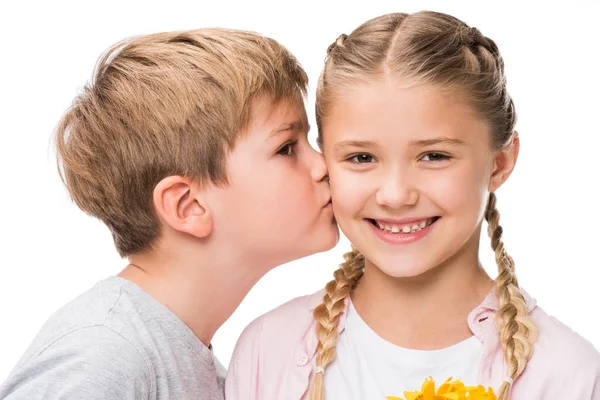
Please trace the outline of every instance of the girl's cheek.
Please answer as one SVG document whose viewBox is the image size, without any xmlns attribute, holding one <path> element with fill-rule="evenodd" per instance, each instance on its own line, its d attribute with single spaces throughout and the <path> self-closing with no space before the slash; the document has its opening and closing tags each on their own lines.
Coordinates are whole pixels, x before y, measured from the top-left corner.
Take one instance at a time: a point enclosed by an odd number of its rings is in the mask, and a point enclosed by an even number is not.
<svg viewBox="0 0 600 400">
<path fill-rule="evenodd" d="M 330 171 L 330 183 L 332 195 L 339 195 L 339 196 L 351 193 L 356 190 L 357 185 L 355 181 L 349 177 L 347 173 L 344 173 L 340 171 Z"/>
<path fill-rule="evenodd" d="M 355 211 L 365 203 L 365 199 L 371 190 L 370 188 L 373 184 L 373 182 L 365 181 L 361 177 L 351 174 L 334 174 L 331 178 L 331 188 L 332 198 L 334 202 L 334 207 L 338 209 L 341 212 L 348 212 Z"/>
</svg>

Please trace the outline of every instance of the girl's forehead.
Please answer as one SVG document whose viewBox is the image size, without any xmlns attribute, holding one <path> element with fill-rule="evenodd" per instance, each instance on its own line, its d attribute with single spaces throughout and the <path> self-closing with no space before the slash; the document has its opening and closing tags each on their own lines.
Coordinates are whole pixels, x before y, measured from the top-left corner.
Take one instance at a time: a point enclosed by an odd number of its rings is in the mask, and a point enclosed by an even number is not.
<svg viewBox="0 0 600 400">
<path fill-rule="evenodd" d="M 421 85 L 406 87 L 385 81 L 376 81 L 350 88 L 333 99 L 323 121 L 323 135 L 332 135 L 334 139 L 352 136 L 383 138 L 391 136 L 396 139 L 417 140 L 425 140 L 429 137 L 445 137 L 466 140 L 473 134 L 489 133 L 488 124 L 480 118 L 466 100 L 466 98 L 459 90 L 453 91 L 430 85 Z"/>
<path fill-rule="evenodd" d="M 469 96 L 461 87 L 449 87 L 428 83 L 420 83 L 413 81 L 406 82 L 392 77 L 375 79 L 342 86 L 334 92 L 329 108 L 335 109 L 340 107 L 384 112 L 389 110 L 411 112 L 420 111 L 439 114 L 446 112 L 451 113 L 458 111 L 464 113 L 472 113 L 472 108 L 469 104 Z"/>
</svg>

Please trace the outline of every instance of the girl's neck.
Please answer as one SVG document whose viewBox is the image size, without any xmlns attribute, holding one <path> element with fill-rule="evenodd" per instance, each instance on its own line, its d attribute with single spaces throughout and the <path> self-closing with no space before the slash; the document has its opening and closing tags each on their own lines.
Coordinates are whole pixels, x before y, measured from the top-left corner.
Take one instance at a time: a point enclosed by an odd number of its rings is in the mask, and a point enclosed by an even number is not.
<svg viewBox="0 0 600 400">
<path fill-rule="evenodd" d="M 466 248 L 453 258 L 420 276 L 409 278 L 394 278 L 385 274 L 376 266 L 366 260 L 365 271 L 352 295 L 353 304 L 363 320 L 382 338 L 401 347 L 424 350 L 429 350 L 445 348 L 464 340 L 473 335 L 467 324 L 468 314 L 482 302 L 493 286 L 493 282 L 478 262 L 477 248 L 469 250 Z"/>
</svg>

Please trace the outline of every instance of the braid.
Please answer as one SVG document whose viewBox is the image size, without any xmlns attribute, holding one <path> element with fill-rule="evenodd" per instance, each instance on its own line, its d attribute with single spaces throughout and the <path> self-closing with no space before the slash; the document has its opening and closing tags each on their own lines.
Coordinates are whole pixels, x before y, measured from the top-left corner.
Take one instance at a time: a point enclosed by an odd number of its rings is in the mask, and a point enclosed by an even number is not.
<svg viewBox="0 0 600 400">
<path fill-rule="evenodd" d="M 310 400 L 321 400 L 325 399 L 323 378 L 325 369 L 336 357 L 336 345 L 338 337 L 338 322 L 341 314 L 345 307 L 345 301 L 356 286 L 358 281 L 363 276 L 364 262 L 364 256 L 354 249 L 344 255 L 345 262 L 334 273 L 334 279 L 326 285 L 322 304 L 315 308 L 313 315 L 318 324 L 317 331 L 318 343 L 316 361 L 317 371 L 311 387 Z"/>
<path fill-rule="evenodd" d="M 349 36 L 345 34 L 341 34 L 333 43 L 328 46 L 327 51 L 327 55 L 328 55 L 336 48 L 340 47 L 344 47 L 344 43 L 345 41 L 348 37 Z"/>
<path fill-rule="evenodd" d="M 513 100 L 507 90 L 504 63 L 503 59 L 495 42 L 491 39 L 485 36 L 476 28 L 470 28 L 466 26 L 459 30 L 461 37 L 461 43 L 468 48 L 477 62 L 470 65 L 470 68 L 480 76 L 482 81 L 481 85 L 487 87 L 490 93 L 489 100 L 494 106 L 498 113 L 496 123 L 491 125 L 496 127 L 496 132 L 492 133 L 495 148 L 501 148 L 511 141 L 517 120 L 517 116 Z M 490 81 L 489 76 L 496 77 Z"/>
<path fill-rule="evenodd" d="M 497 61 L 500 61 L 499 66 L 502 73 L 504 72 L 502 59 L 497 45 L 493 40 L 483 35 L 479 29 L 475 27 L 469 27 L 465 25 L 462 29 L 463 35 L 463 39 L 469 47 L 473 49 L 474 53 L 477 49 L 477 46 L 481 46 L 485 48 Z"/>
<path fill-rule="evenodd" d="M 496 258 L 499 273 L 496 282 L 496 288 L 500 303 L 497 320 L 505 360 L 508 367 L 507 377 L 514 381 L 520 376 L 532 355 L 532 345 L 537 337 L 537 328 L 530 317 L 524 297 L 521 291 L 514 271 L 515 265 L 511 256 L 506 252 L 502 238 L 503 229 L 499 224 L 499 213 L 496 207 L 496 197 L 494 193 L 490 193 L 485 216 L 488 223 L 488 231 Z M 500 400 L 509 400 L 511 385 L 505 381 L 500 388 L 498 398 Z"/>
</svg>

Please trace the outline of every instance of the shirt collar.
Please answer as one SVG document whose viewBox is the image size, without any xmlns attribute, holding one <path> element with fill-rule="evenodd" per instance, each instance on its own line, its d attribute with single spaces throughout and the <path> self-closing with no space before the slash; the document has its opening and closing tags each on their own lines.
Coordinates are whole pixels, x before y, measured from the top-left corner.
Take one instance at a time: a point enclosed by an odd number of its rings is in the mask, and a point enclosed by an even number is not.
<svg viewBox="0 0 600 400">
<path fill-rule="evenodd" d="M 499 300 L 494 287 L 488 294 L 481 304 L 473 311 L 480 309 L 482 310 L 499 311 Z M 316 307 L 322 303 L 324 294 L 324 289 L 323 289 L 311 295 L 309 299 L 309 311 L 312 313 Z M 531 313 L 535 308 L 537 304 L 536 300 L 531 297 L 525 290 L 521 289 L 529 312 Z M 346 312 L 348 304 L 348 299 L 345 300 L 346 306 L 344 310 L 344 314 Z"/>
<path fill-rule="evenodd" d="M 488 294 L 481 304 L 470 313 L 467 320 L 469 326 L 473 332 L 482 342 L 485 340 L 483 331 L 477 327 L 477 322 L 481 322 L 489 319 L 490 314 L 495 314 L 499 309 L 499 300 L 494 287 Z M 302 340 L 306 351 L 313 356 L 316 352 L 318 341 L 315 330 L 317 322 L 313 321 L 310 328 L 303 337 Z M 312 314 L 315 308 L 322 303 L 324 294 L 324 288 L 310 296 L 308 300 L 309 306 L 309 312 Z M 345 299 L 345 306 L 340 316 L 338 324 L 338 332 L 341 333 L 345 328 L 349 299 Z M 536 308 L 537 302 L 527 292 L 521 289 L 529 312 L 530 313 Z M 495 324 L 488 324 L 492 327 L 495 327 Z"/>
<path fill-rule="evenodd" d="M 499 311 L 499 299 L 496 293 L 495 286 L 488 294 L 481 304 L 473 311 L 480 309 L 482 310 Z M 530 313 L 534 310 L 537 304 L 536 300 L 531 297 L 525 290 L 521 289 L 521 291 L 523 294 L 528 311 Z"/>
</svg>

